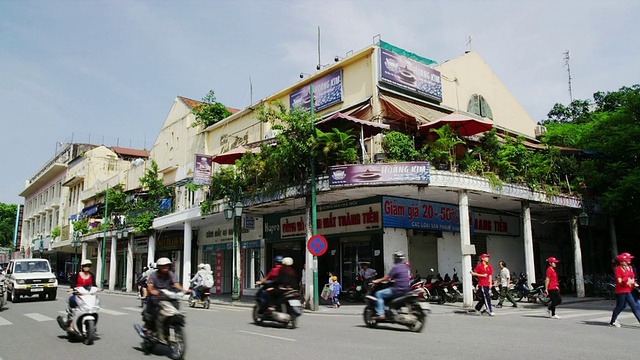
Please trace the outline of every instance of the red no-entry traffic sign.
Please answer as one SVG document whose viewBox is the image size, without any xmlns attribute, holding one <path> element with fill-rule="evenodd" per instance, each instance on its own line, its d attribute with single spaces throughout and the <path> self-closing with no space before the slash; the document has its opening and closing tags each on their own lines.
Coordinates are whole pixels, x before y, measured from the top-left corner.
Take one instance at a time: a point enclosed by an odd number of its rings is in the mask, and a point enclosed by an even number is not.
<svg viewBox="0 0 640 360">
<path fill-rule="evenodd" d="M 328 249 L 328 245 L 327 241 L 325 237 L 321 235 L 314 235 L 308 240 L 307 247 L 311 254 L 315 256 L 320 256 L 324 254 Z"/>
</svg>

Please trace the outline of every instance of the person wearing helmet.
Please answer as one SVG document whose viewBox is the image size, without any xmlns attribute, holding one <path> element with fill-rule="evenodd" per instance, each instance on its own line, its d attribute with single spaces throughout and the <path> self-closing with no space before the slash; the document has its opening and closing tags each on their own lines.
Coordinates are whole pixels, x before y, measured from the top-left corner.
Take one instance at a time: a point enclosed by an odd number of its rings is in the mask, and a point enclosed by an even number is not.
<svg viewBox="0 0 640 360">
<path fill-rule="evenodd" d="M 197 299 L 202 299 L 204 292 L 205 288 L 204 284 L 207 278 L 208 273 L 205 268 L 205 264 L 201 263 L 197 266 L 198 269 L 196 273 L 190 281 L 191 286 Z"/>
<path fill-rule="evenodd" d="M 409 291 L 410 285 L 411 268 L 406 264 L 406 258 L 403 252 L 398 251 L 393 253 L 394 266 L 388 275 L 380 279 L 371 281 L 375 284 L 385 281 L 393 281 L 393 286 L 392 287 L 380 290 L 375 293 L 377 298 L 376 314 L 375 318 L 379 320 L 385 320 L 385 299 L 401 295 Z"/>
<path fill-rule="evenodd" d="M 548 317 L 555 319 L 561 319 L 561 317 L 556 314 L 556 308 L 562 301 L 560 294 L 559 284 L 558 280 L 558 276 L 556 271 L 556 267 L 559 260 L 554 257 L 549 257 L 547 260 L 549 266 L 548 267 L 546 272 L 545 285 L 545 293 L 550 297 L 551 301 L 548 307 Z"/>
<path fill-rule="evenodd" d="M 269 292 L 273 290 L 273 286 L 278 276 L 282 266 L 283 257 L 279 255 L 274 257 L 274 266 L 271 270 L 265 277 L 265 278 L 256 282 L 257 285 L 264 285 L 259 291 L 257 295 L 258 299 L 260 299 L 260 312 L 264 312 L 267 308 L 269 300 Z"/>
<path fill-rule="evenodd" d="M 481 314 L 487 312 L 491 316 L 495 315 L 492 309 L 491 298 L 491 290 L 492 276 L 494 272 L 492 265 L 489 262 L 490 258 L 490 254 L 482 254 L 480 257 L 480 261 L 476 267 L 471 273 L 472 276 L 476 276 L 478 279 L 478 287 L 482 296 L 475 307 L 475 311 L 480 311 L 485 305 L 487 310 L 482 310 Z"/>
<path fill-rule="evenodd" d="M 281 262 L 281 266 L 276 277 L 271 284 L 271 290 L 267 291 L 268 295 L 268 305 L 276 306 L 281 303 L 282 297 L 283 294 L 295 288 L 297 284 L 297 275 L 293 267 L 293 259 L 290 257 L 284 257 Z"/>
<path fill-rule="evenodd" d="M 160 290 L 165 289 L 175 289 L 182 291 L 183 289 L 176 276 L 170 269 L 172 263 L 170 259 L 165 257 L 162 257 L 157 260 L 156 264 L 157 270 L 150 275 L 147 281 L 148 291 L 149 297 L 146 308 L 147 316 L 145 316 L 145 328 L 147 333 L 151 334 L 155 325 L 158 309 L 158 305 L 162 295 Z"/>
<path fill-rule="evenodd" d="M 634 257 L 629 253 L 626 252 L 619 255 L 616 259 L 617 265 L 615 269 L 616 289 L 616 305 L 613 311 L 610 326 L 621 327 L 617 319 L 620 314 L 628 304 L 636 318 L 640 323 L 640 311 L 633 297 L 632 292 L 638 285 L 635 279 L 635 274 L 631 266 L 631 262 Z"/>
<path fill-rule="evenodd" d="M 71 313 L 70 309 L 77 307 L 77 299 L 74 290 L 77 287 L 83 287 L 88 289 L 96 286 L 95 276 L 91 271 L 92 260 L 86 259 L 81 262 L 81 271 L 71 277 L 70 282 L 70 287 L 68 291 L 70 295 L 68 299 L 68 308 L 69 308 L 67 320 L 67 326 L 73 326 L 70 317 Z"/>
</svg>

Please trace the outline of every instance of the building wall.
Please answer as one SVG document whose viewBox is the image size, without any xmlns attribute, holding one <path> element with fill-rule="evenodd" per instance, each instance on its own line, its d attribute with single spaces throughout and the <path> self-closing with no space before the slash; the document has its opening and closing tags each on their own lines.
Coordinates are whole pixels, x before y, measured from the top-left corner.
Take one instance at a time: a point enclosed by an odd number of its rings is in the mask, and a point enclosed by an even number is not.
<svg viewBox="0 0 640 360">
<path fill-rule="evenodd" d="M 438 268 L 436 269 L 436 273 L 440 273 L 443 277 L 448 272 L 452 277 L 454 269 L 459 275 L 462 268 L 462 256 L 460 235 L 459 233 L 443 232 L 441 238 L 438 238 Z"/>
<path fill-rule="evenodd" d="M 408 229 L 398 228 L 385 228 L 384 231 L 383 250 L 384 262 L 384 275 L 388 274 L 394 264 L 392 254 L 397 251 L 401 251 L 407 255 L 409 251 L 409 244 L 407 234 Z"/>
<path fill-rule="evenodd" d="M 491 257 L 490 261 L 494 268 L 494 272 L 497 276 L 499 272 L 499 261 L 505 261 L 509 270 L 517 275 L 521 272 L 526 273 L 525 264 L 524 241 L 522 237 L 505 236 L 495 235 L 487 235 L 487 250 Z"/>
<path fill-rule="evenodd" d="M 449 107 L 466 111 L 470 97 L 474 94 L 482 95 L 487 100 L 494 116 L 493 120 L 496 125 L 512 130 L 531 137 L 535 136 L 534 130 L 537 123 L 530 116 L 504 84 L 477 52 L 472 51 L 454 59 L 445 62 L 434 67 L 442 73 L 443 100 L 442 104 Z"/>
</svg>

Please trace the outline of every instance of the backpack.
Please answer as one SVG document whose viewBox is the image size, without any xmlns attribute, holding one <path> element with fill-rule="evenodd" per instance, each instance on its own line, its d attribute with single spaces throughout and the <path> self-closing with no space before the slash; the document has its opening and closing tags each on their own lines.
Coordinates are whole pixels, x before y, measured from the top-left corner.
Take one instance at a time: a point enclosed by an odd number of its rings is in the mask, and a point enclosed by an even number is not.
<svg viewBox="0 0 640 360">
<path fill-rule="evenodd" d="M 207 274 L 204 280 L 204 286 L 208 288 L 212 288 L 214 284 L 214 282 L 213 275 L 209 273 L 210 274 Z"/>
</svg>

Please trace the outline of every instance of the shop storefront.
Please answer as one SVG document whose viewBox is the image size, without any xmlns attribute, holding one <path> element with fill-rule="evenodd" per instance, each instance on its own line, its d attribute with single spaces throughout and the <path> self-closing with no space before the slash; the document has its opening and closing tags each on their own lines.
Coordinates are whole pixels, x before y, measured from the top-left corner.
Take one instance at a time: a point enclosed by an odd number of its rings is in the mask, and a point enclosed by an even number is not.
<svg viewBox="0 0 640 360">
<path fill-rule="evenodd" d="M 184 233 L 181 231 L 169 231 L 165 232 L 159 232 L 156 241 L 156 253 L 155 251 L 156 260 L 162 257 L 166 257 L 172 260 L 172 268 L 179 280 L 182 279 L 182 267 L 184 243 Z"/>
<path fill-rule="evenodd" d="M 198 234 L 198 243 L 202 245 L 201 262 L 211 265 L 216 284 L 215 293 L 231 293 L 233 280 L 233 222 L 226 221 L 203 227 Z M 242 230 L 239 237 L 240 243 L 240 251 L 241 293 L 245 293 L 245 289 L 249 290 L 255 288 L 255 282 L 259 280 L 263 271 L 263 263 L 262 218 L 243 215 L 241 223 Z"/>
</svg>

